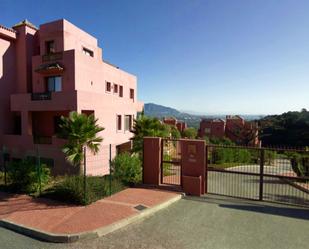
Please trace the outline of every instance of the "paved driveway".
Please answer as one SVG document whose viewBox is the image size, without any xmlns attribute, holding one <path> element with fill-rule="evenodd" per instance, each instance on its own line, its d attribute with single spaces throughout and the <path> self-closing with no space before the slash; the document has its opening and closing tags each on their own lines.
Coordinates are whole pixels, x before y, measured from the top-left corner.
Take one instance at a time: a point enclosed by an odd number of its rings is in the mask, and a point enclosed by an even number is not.
<svg viewBox="0 0 309 249">
<path fill-rule="evenodd" d="M 94 248 L 135 249 L 141 248 L 160 249 L 166 248 L 173 249 L 192 249 L 199 248 L 222 249 L 229 248 L 237 249 L 278 248 L 283 249 L 287 248 L 300 249 L 309 248 L 309 210 L 294 206 L 271 204 L 265 202 L 261 203 L 256 201 L 247 201 L 208 195 L 208 197 L 200 198 L 192 198 L 181 200 L 168 208 L 141 222 L 134 224 L 101 238 L 66 245 L 62 244 L 51 244 L 33 240 L 27 237 L 0 228 L 0 249 L 31 248 L 85 248 L 90 249 Z"/>
</svg>

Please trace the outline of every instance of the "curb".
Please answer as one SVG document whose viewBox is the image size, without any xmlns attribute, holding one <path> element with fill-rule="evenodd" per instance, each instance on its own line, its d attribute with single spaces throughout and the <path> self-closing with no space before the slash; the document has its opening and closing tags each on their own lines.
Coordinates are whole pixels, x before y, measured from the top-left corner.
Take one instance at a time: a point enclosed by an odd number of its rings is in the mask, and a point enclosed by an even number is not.
<svg viewBox="0 0 309 249">
<path fill-rule="evenodd" d="M 58 243 L 70 243 L 75 242 L 82 239 L 88 239 L 101 237 L 135 222 L 140 221 L 157 212 L 167 207 L 181 199 L 184 195 L 179 195 L 169 200 L 150 208 L 144 210 L 137 214 L 133 215 L 111 224 L 94 230 L 75 234 L 55 234 L 36 229 L 31 227 L 27 227 L 10 221 L 5 219 L 0 220 L 0 226 L 19 233 L 33 238 L 49 242 Z"/>
</svg>

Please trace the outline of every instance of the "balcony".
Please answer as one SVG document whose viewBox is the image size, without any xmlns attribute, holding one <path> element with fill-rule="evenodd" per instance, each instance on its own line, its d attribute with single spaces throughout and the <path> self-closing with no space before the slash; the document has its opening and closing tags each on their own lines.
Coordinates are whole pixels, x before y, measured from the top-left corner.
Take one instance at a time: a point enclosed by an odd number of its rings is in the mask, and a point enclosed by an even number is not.
<svg viewBox="0 0 309 249">
<path fill-rule="evenodd" d="M 11 111 L 19 111 L 23 110 L 30 111 L 58 111 L 77 110 L 77 91 L 71 91 L 69 92 L 59 92 L 43 93 L 21 94 L 11 94 Z"/>
<path fill-rule="evenodd" d="M 58 53 L 54 53 L 43 55 L 42 58 L 42 62 L 47 62 L 51 61 L 62 60 L 63 58 L 63 52 L 56 52 Z"/>
<path fill-rule="evenodd" d="M 33 143 L 36 144 L 52 144 L 53 141 L 51 136 L 42 136 L 34 135 L 33 138 Z"/>
<path fill-rule="evenodd" d="M 38 101 L 51 100 L 52 96 L 51 92 L 46 92 L 44 93 L 32 93 L 31 96 L 31 100 L 34 101 Z"/>
</svg>

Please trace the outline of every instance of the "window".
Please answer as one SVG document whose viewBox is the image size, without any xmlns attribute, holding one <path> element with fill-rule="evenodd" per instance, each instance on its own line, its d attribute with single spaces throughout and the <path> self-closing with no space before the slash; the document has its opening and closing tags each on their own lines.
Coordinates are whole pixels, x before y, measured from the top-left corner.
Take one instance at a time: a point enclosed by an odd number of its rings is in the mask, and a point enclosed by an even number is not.
<svg viewBox="0 0 309 249">
<path fill-rule="evenodd" d="M 205 134 L 210 134 L 211 132 L 210 128 L 205 128 L 204 132 L 205 130 Z"/>
<path fill-rule="evenodd" d="M 117 115 L 117 129 L 118 131 L 122 129 L 122 116 L 121 115 Z"/>
<path fill-rule="evenodd" d="M 51 77 L 47 77 L 46 81 L 47 83 L 47 92 L 60 92 L 62 89 L 62 77 L 60 76 L 53 76 Z"/>
<path fill-rule="evenodd" d="M 133 99 L 134 101 L 134 89 L 130 89 L 130 99 Z"/>
<path fill-rule="evenodd" d="M 132 116 L 130 115 L 125 115 L 125 131 L 130 131 L 132 127 Z"/>
<path fill-rule="evenodd" d="M 22 130 L 21 127 L 22 125 L 21 120 L 21 116 L 20 114 L 16 114 L 15 116 L 14 114 L 13 126 L 13 130 L 14 134 L 19 135 L 21 135 Z"/>
<path fill-rule="evenodd" d="M 111 82 L 106 82 L 106 92 L 111 92 Z"/>
<path fill-rule="evenodd" d="M 115 94 L 118 93 L 118 86 L 119 85 L 115 84 L 114 83 L 113 88 Z"/>
<path fill-rule="evenodd" d="M 60 125 L 62 121 L 60 116 L 54 116 L 54 133 L 57 134 L 61 132 L 61 130 Z"/>
<path fill-rule="evenodd" d="M 46 54 L 56 53 L 55 52 L 55 42 L 53 41 L 48 41 L 45 43 L 46 49 Z"/>
<path fill-rule="evenodd" d="M 123 97 L 123 87 L 121 84 L 119 87 L 119 97 Z"/>
<path fill-rule="evenodd" d="M 93 51 L 90 50 L 86 48 L 83 48 L 83 52 L 85 55 L 93 57 L 94 55 Z"/>
</svg>

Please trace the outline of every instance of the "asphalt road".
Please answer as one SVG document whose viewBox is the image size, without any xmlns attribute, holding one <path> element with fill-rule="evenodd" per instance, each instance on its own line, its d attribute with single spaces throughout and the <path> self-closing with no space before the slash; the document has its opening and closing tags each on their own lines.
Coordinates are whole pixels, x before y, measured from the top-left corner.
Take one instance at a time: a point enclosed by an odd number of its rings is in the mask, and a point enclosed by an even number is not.
<svg viewBox="0 0 309 249">
<path fill-rule="evenodd" d="M 291 249 L 301 249 L 308 248 L 309 242 L 309 210 L 293 206 L 270 204 L 265 202 L 249 201 L 208 195 L 208 197 L 200 198 L 189 198 L 178 202 L 143 221 L 128 226 L 104 237 L 70 244 L 54 244 L 38 241 L 22 235 L 0 228 L 0 249 L 11 249 L 20 248 L 24 249 L 51 248 L 83 248 L 90 249 L 94 248 L 133 249 L 164 249 L 192 249 L 199 248 L 222 249 L 266 249 L 270 248 Z"/>
</svg>

